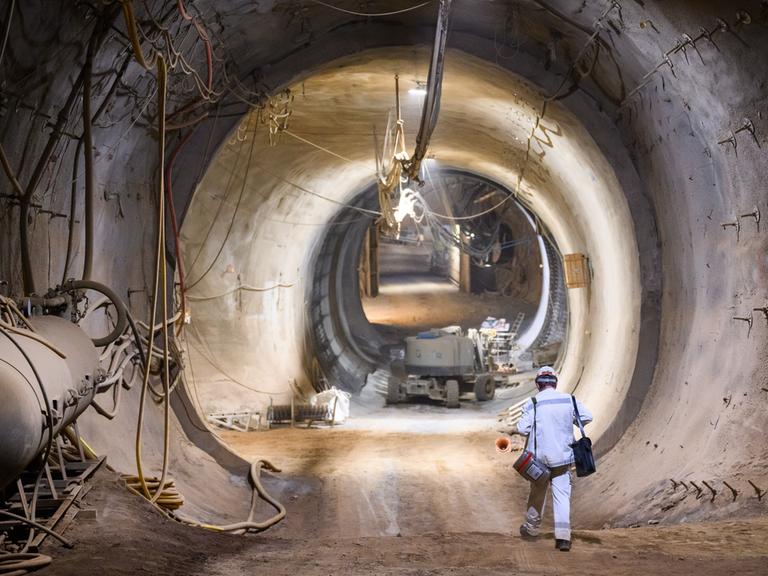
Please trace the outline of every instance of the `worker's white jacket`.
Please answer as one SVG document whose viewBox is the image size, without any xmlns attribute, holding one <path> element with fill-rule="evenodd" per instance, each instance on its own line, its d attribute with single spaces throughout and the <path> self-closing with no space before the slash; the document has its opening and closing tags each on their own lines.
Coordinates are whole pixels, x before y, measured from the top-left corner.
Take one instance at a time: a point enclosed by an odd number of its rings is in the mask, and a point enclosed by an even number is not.
<svg viewBox="0 0 768 576">
<path fill-rule="evenodd" d="M 575 413 L 571 396 L 557 391 L 551 388 L 546 388 L 535 396 L 537 402 L 536 407 L 536 457 L 544 464 L 550 467 L 554 467 L 568 465 L 574 462 L 573 452 L 570 446 L 574 441 Z M 518 432 L 525 435 L 529 435 L 527 449 L 533 451 L 534 447 L 533 439 L 530 435 L 534 421 L 534 411 L 533 402 L 529 399 L 523 406 L 521 418 L 517 425 Z M 577 404 L 581 422 L 587 424 L 593 420 L 592 414 L 577 398 Z"/>
</svg>

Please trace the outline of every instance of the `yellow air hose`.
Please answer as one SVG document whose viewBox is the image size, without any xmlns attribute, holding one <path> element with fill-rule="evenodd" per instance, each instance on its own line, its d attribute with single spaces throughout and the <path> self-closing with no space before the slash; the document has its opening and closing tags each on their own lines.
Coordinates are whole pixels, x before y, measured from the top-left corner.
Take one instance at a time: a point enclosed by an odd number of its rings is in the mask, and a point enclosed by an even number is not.
<svg viewBox="0 0 768 576">
<path fill-rule="evenodd" d="M 52 562 L 52 558 L 46 555 L 33 553 L 9 553 L 7 554 L 0 554 L 0 575 L 7 576 L 21 576 L 35 570 L 48 566 Z"/>
<path fill-rule="evenodd" d="M 165 137 L 165 114 L 167 75 L 166 63 L 162 55 L 156 52 L 150 62 L 145 58 L 141 48 L 132 0 L 121 0 L 127 31 L 135 57 L 139 64 L 148 71 L 153 66 L 157 68 L 158 98 L 159 178 L 158 203 L 158 235 L 154 287 L 151 305 L 151 318 L 148 339 L 148 354 L 141 391 L 135 446 L 137 470 L 137 475 L 126 475 L 122 477 L 130 491 L 141 495 L 163 509 L 173 511 L 182 506 L 184 501 L 173 480 L 168 480 L 168 470 L 170 446 L 170 381 L 167 294 L 165 247 L 165 187 L 164 183 Z M 158 296 L 162 285 L 163 338 L 164 424 L 164 445 L 161 478 L 143 476 L 141 444 L 146 395 L 149 384 L 150 370 L 154 343 Z M 267 494 L 260 482 L 261 468 L 279 472 L 277 468 L 267 461 L 259 460 L 250 465 L 250 478 L 253 490 L 249 515 L 245 522 L 220 526 L 191 522 L 187 523 L 218 531 L 262 531 L 282 520 L 286 514 L 285 507 Z M 262 498 L 277 510 L 277 514 L 263 522 L 254 522 L 253 518 L 258 498 Z"/>
<path fill-rule="evenodd" d="M 286 515 L 285 507 L 266 492 L 261 483 L 260 478 L 261 470 L 266 469 L 273 472 L 280 472 L 280 470 L 266 460 L 256 460 L 251 465 L 249 474 L 253 491 L 251 501 L 251 506 L 246 521 L 223 525 L 216 525 L 192 522 L 181 518 L 185 523 L 220 532 L 233 532 L 237 533 L 256 532 L 261 532 L 280 522 Z M 263 499 L 276 509 L 277 513 L 268 519 L 260 522 L 253 521 L 258 498 Z"/>
<path fill-rule="evenodd" d="M 167 486 L 166 482 L 169 458 L 170 398 L 168 337 L 167 318 L 167 300 L 166 267 L 164 247 L 165 241 L 165 193 L 164 180 L 165 132 L 165 113 L 167 78 L 167 70 L 165 60 L 161 54 L 155 53 L 153 63 L 157 70 L 158 94 L 158 132 L 159 146 L 158 229 L 154 289 L 153 293 L 149 336 L 148 356 L 142 384 L 135 447 L 137 470 L 136 478 L 142 495 L 155 504 L 160 500 Z M 163 374 L 165 398 L 164 414 L 165 418 L 163 461 L 161 477 L 154 484 L 145 478 L 142 465 L 141 444 L 146 394 L 149 383 L 151 361 L 153 352 L 159 287 L 162 283 L 163 337 L 164 344 L 163 353 L 164 370 Z M 145 70 L 150 68 L 142 52 L 131 0 L 123 0 L 122 3 L 126 26 L 136 59 Z M 176 497 L 170 497 L 166 499 L 176 504 Z M 150 483 L 155 488 L 154 492 L 150 492 Z"/>
</svg>

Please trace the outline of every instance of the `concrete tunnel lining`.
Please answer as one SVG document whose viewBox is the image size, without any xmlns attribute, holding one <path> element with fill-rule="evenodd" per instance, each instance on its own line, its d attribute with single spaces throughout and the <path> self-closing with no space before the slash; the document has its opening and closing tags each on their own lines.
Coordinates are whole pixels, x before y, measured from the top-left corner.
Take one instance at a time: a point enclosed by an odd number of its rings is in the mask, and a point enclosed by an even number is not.
<svg viewBox="0 0 768 576">
<path fill-rule="evenodd" d="M 338 157 L 284 135 L 278 145 L 271 148 L 256 130 L 256 142 L 237 142 L 236 134 L 222 147 L 199 187 L 182 229 L 186 260 L 193 261 L 202 247 L 201 261 L 208 262 L 221 247 L 219 234 L 229 231 L 232 239 L 226 243 L 214 270 L 189 292 L 194 329 L 192 347 L 213 346 L 204 357 L 193 358 L 203 404 L 213 410 L 248 406 L 264 409 L 266 398 L 245 398 L 222 377 L 222 372 L 205 366 L 215 356 L 218 365 L 238 366 L 237 359 L 250 358 L 240 364 L 236 380 L 262 383 L 261 388 L 285 399 L 293 381 L 307 387 L 305 294 L 311 277 L 311 259 L 322 236 L 322 223 L 372 180 L 373 167 L 369 147 L 361 144 L 370 138 L 370 124 L 381 121 L 392 100 L 392 79 L 396 71 L 404 78 L 424 76 L 425 70 L 414 63 L 417 51 L 388 49 L 364 53 L 329 65 L 294 84 L 295 101 L 290 130 L 319 142 Z M 593 289 L 569 292 L 570 330 L 581 337 L 569 337 L 562 378 L 604 414 L 595 436 L 605 430 L 621 407 L 632 376 L 640 321 L 640 276 L 633 221 L 619 181 L 591 137 L 568 112 L 553 105 L 536 151 L 545 159 L 528 163 L 521 187 L 521 199 L 543 222 L 562 252 L 587 252 L 595 272 Z M 451 50 L 445 80 L 441 119 L 433 144 L 434 164 L 457 168 L 464 167 L 515 189 L 517 171 L 498 159 L 511 154 L 518 162 L 543 96 L 505 71 Z M 207 246 L 199 245 L 234 165 L 246 144 L 256 148 L 244 194 L 239 214 L 254 214 L 212 233 Z M 222 311 L 219 300 L 195 300 L 235 290 L 238 274 L 243 285 L 259 287 L 275 286 L 291 278 L 292 288 L 253 293 L 251 301 L 228 303 Z M 411 132 L 417 124 L 418 102 L 404 98 L 404 117 Z M 609 343 L 624 342 L 630 354 L 615 356 Z M 234 189 L 243 184 L 241 174 L 233 174 Z M 260 337 L 272 333 L 282 346 Z M 228 326 L 228 337 L 220 339 L 223 323 Z M 189 277 L 198 283 L 194 266 Z M 330 114 L 328 101 L 335 102 Z"/>
<path fill-rule="evenodd" d="M 392 335 L 381 333 L 380 327 L 372 324 L 361 298 L 358 276 L 363 239 L 376 217 L 362 218 L 354 207 L 376 208 L 377 192 L 374 186 L 359 194 L 350 207 L 342 208 L 330 223 L 322 241 L 315 250 L 312 286 L 308 300 L 310 333 L 313 347 L 309 350 L 317 360 L 319 368 L 330 384 L 358 394 L 366 384 L 368 375 L 379 369 L 387 371 L 392 358 L 391 349 L 402 346 L 402 339 L 394 341 Z M 550 266 L 546 248 L 552 242 L 536 235 L 536 222 L 522 206 L 513 198 L 498 210 L 499 218 L 506 223 L 515 222 L 513 237 L 527 237 L 531 240 L 542 268 L 526 269 L 527 274 L 540 274 L 542 287 L 532 316 L 524 320 L 518 341 L 521 349 L 527 350 L 535 345 L 563 341 L 567 323 L 567 306 L 562 268 L 554 261 Z M 492 181 L 467 173 L 440 167 L 440 177 L 458 178 L 473 184 L 481 183 L 504 194 L 513 194 Z M 435 179 L 427 188 L 426 196 L 435 201 L 437 196 L 449 195 Z M 509 296 L 501 313 L 510 316 L 517 303 Z M 455 317 L 445 317 L 445 323 L 471 326 Z M 466 296 L 463 305 L 471 307 L 477 296 Z M 550 300 L 555 294 L 562 302 L 559 310 Z M 385 273 L 384 264 L 379 263 L 382 279 Z M 550 289 L 550 269 L 552 265 L 553 284 Z"/>
<path fill-rule="evenodd" d="M 751 10 L 756 23 L 717 36 L 718 49 L 701 42 L 702 62 L 674 54 L 675 78 L 665 69 L 623 108 L 615 126 L 609 115 L 617 111 L 610 105 L 628 92 L 609 88 L 610 71 L 602 68 L 563 103 L 577 116 L 613 167 L 625 193 L 635 228 L 642 285 L 639 361 L 616 423 L 602 435 L 613 445 L 633 421 L 616 448 L 603 459 L 601 476 L 585 484 L 584 517 L 611 518 L 649 517 L 648 506 L 636 511 L 614 506 L 623 497 L 614 484 L 639 462 L 653 462 L 655 470 L 625 486 L 629 495 L 650 495 L 672 476 L 711 475 L 745 482 L 745 473 L 760 481 L 760 465 L 767 459 L 763 449 L 744 436 L 765 426 L 759 390 L 766 385 L 763 367 L 764 332 L 757 314 L 750 340 L 732 316 L 762 304 L 766 273 L 765 239 L 745 222 L 740 243 L 718 224 L 732 221 L 756 203 L 765 208 L 760 175 L 766 159 L 746 134 L 737 152 L 717 143 L 749 116 L 757 127 L 756 143 L 764 142 L 762 118 L 755 111 L 765 107 L 764 75 L 746 65 L 765 45 L 756 2 L 735 2 L 726 9 L 713 1 L 658 3 L 647 0 L 644 7 L 624 6 L 625 30 L 613 39 L 612 57 L 622 82 L 632 88 L 659 63 L 657 56 L 673 46 L 680 34 L 714 26 L 719 16 L 733 24 L 733 10 Z M 112 189 L 123 192 L 124 220 L 117 220 L 114 202 L 99 199 L 97 264 L 103 280 L 125 291 L 146 284 L 147 254 L 137 265 L 135 258 L 150 241 L 151 229 L 146 203 L 152 184 L 154 153 L 142 131 L 124 132 L 127 122 L 98 130 L 98 141 L 106 147 L 98 178 Z M 292 47 L 260 72 L 259 81 L 270 87 L 292 84 L 293 79 L 329 59 L 374 44 L 423 42 L 426 20 L 420 24 L 324 27 L 313 49 Z M 543 45 L 524 46 L 515 60 L 501 62 L 536 84 L 550 88 L 560 82 L 555 73 L 541 68 Z M 208 137 L 209 120 L 179 159 L 178 206 L 184 206 Z M 130 454 L 122 455 L 117 438 L 135 422 L 128 414 L 111 431 L 94 415 L 89 435 L 120 464 L 130 465 Z M 463 18 L 450 43 L 488 60 L 495 58 L 494 39 L 470 27 Z M 240 68 L 252 71 L 269 51 L 262 47 L 237 50 Z M 69 81 L 70 67 L 54 71 L 46 101 L 60 97 Z M 545 25 L 574 37 L 574 46 L 582 39 L 567 22 L 547 13 Z M 479 27 L 499 16 L 494 5 L 477 12 Z M 596 6 L 590 3 L 584 15 L 567 14 L 587 28 Z M 739 397 L 722 420 L 715 418 L 728 396 Z M 4 141 L 24 141 L 19 129 L 10 123 Z M 11 251 L 3 255 L 3 270 L 14 270 L 18 259 Z M 32 240 L 41 255 L 46 252 L 44 233 L 36 232 Z M 214 127 L 216 143 L 232 119 L 221 118 Z M 190 486 L 193 501 L 203 501 L 203 491 Z M 640 21 L 652 21 L 657 31 L 637 28 Z M 44 278 L 46 263 L 41 261 L 34 272 Z M 185 452 L 186 434 L 180 432 L 179 452 Z M 178 466 L 186 467 L 197 456 L 184 456 Z M 298 342 L 302 335 L 286 331 L 287 340 Z M 61 233 L 55 220 L 49 229 L 57 239 Z M 139 293 L 131 304 L 138 309 L 144 304 Z M 62 21 L 75 25 L 74 11 Z M 50 199 L 53 204 L 65 204 L 61 196 Z M 224 473 L 216 482 L 231 483 Z M 4 229 L 10 247 L 14 236 Z M 116 153 L 122 162 L 108 162 Z M 664 291 L 660 288 L 663 263 Z"/>
</svg>

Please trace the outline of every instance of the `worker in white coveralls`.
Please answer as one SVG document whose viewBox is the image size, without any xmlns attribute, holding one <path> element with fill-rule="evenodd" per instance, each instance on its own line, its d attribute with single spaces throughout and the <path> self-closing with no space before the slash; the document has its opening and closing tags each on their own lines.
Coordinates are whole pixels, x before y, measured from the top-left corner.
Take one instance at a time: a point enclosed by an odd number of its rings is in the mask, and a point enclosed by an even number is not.
<svg viewBox="0 0 768 576">
<path fill-rule="evenodd" d="M 577 422 L 572 397 L 556 390 L 558 379 L 553 367 L 545 366 L 538 371 L 535 381 L 539 391 L 535 396 L 536 410 L 532 400 L 527 400 L 522 409 L 522 415 L 515 429 L 509 431 L 528 437 L 534 426 L 534 413 L 536 418 L 536 458 L 549 468 L 551 473 L 550 482 L 542 484 L 531 483 L 525 521 L 520 527 L 520 534 L 525 540 L 538 538 L 549 483 L 551 487 L 554 515 L 555 547 L 559 550 L 569 552 L 571 545 L 570 504 L 572 479 L 571 470 L 574 460 L 573 450 L 570 446 L 574 441 L 573 426 Z M 577 399 L 578 412 L 583 425 L 593 421 L 592 413 Z M 529 438 L 528 449 L 533 451 L 533 438 Z"/>
</svg>

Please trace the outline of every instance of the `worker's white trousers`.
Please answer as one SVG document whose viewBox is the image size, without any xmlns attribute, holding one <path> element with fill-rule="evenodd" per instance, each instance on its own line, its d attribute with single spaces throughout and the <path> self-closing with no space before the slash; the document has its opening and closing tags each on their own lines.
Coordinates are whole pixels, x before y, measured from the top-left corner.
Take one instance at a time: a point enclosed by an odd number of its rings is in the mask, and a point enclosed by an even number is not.
<svg viewBox="0 0 768 576">
<path fill-rule="evenodd" d="M 544 511 L 549 484 L 551 484 L 554 515 L 554 523 L 555 539 L 571 540 L 570 517 L 570 500 L 572 483 L 570 469 L 571 465 L 551 468 L 551 477 L 549 483 L 537 484 L 531 483 L 525 526 L 531 534 L 538 535 Z"/>
</svg>

